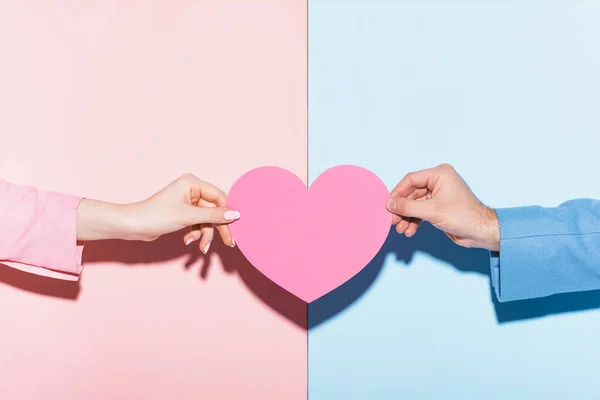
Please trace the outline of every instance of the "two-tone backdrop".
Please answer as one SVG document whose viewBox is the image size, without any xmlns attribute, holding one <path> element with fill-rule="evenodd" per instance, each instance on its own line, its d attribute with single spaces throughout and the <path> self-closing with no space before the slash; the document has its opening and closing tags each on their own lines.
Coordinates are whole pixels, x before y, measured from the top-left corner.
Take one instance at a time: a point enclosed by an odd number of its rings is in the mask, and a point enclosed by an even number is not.
<svg viewBox="0 0 600 400">
<path fill-rule="evenodd" d="M 136 201 L 152 193 L 188 171 L 227 190 L 246 171 L 261 164 L 285 167 L 309 183 L 330 166 L 353 163 L 375 171 L 390 189 L 409 171 L 451 162 L 483 201 L 495 207 L 538 204 L 552 207 L 572 198 L 600 196 L 594 173 L 598 145 L 600 90 L 600 3 L 592 1 L 465 1 L 187 0 L 149 2 L 0 0 L 0 179 L 117 202 Z M 600 294 L 587 293 L 498 305 L 489 286 L 487 253 L 455 247 L 445 236 L 425 226 L 414 239 L 399 238 L 393 231 L 381 252 L 357 277 L 307 307 L 259 275 L 238 252 L 216 246 L 207 258 L 184 246 L 177 235 L 151 243 L 89 243 L 84 253 L 85 269 L 78 285 L 23 275 L 0 264 L 0 397 L 8 399 L 306 399 L 371 399 L 533 399 L 595 399 L 600 389 L 597 370 Z M 357 247 L 364 232 L 356 232 Z"/>
</svg>

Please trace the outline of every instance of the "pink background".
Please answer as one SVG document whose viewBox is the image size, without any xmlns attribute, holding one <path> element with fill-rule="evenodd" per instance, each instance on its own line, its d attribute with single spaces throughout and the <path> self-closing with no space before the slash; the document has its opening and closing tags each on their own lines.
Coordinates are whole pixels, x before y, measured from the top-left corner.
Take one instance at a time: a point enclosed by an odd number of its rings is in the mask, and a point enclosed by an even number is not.
<svg viewBox="0 0 600 400">
<path fill-rule="evenodd" d="M 285 167 L 306 180 L 307 165 L 306 86 L 306 3 L 302 1 L 141 1 L 9 0 L 0 2 L 0 178 L 16 183 L 119 202 L 139 200 L 188 171 L 227 190 L 243 172 L 263 164 Z M 306 399 L 306 307 L 253 270 L 236 251 L 217 246 L 205 259 L 196 247 L 187 249 L 176 235 L 152 243 L 90 242 L 84 253 L 86 265 L 79 284 L 36 277 L 0 265 L 0 398 L 21 399 L 180 399 L 217 398 Z"/>
</svg>

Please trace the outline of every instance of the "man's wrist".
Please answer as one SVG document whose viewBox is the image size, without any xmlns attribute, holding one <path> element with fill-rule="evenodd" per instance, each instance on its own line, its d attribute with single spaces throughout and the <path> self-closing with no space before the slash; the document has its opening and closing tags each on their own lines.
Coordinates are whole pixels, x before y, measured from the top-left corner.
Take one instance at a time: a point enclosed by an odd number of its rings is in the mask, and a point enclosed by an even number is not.
<svg viewBox="0 0 600 400">
<path fill-rule="evenodd" d="M 496 212 L 493 208 L 485 207 L 484 214 L 484 221 L 483 228 L 484 232 L 483 239 L 483 247 L 491 251 L 499 251 L 500 247 L 500 230 L 498 217 Z"/>
</svg>

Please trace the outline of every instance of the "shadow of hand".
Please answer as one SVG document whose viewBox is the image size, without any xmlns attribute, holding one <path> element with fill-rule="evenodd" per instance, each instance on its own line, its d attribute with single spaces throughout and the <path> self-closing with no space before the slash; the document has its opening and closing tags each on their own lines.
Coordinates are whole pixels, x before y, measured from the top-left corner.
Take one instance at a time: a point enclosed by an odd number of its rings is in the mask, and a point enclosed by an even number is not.
<svg viewBox="0 0 600 400">
<path fill-rule="evenodd" d="M 369 264 L 345 284 L 308 305 L 298 298 L 273 283 L 249 263 L 237 248 L 228 248 L 217 239 L 210 253 L 218 255 L 226 272 L 237 273 L 250 291 L 264 303 L 299 327 L 310 329 L 333 317 L 348 307 L 365 293 L 375 280 L 389 255 L 411 267 L 415 252 L 424 252 L 452 266 L 460 271 L 489 275 L 489 256 L 487 251 L 479 249 L 467 249 L 457 246 L 444 234 L 425 222 L 415 237 L 407 238 L 391 229 L 383 247 Z M 114 262 L 129 265 L 146 265 L 159 263 L 188 256 L 183 266 L 189 268 L 197 262 L 201 263 L 200 278 L 206 280 L 211 266 L 210 257 L 205 256 L 194 246 L 186 247 L 182 241 L 182 231 L 161 237 L 153 242 L 132 242 L 111 240 L 87 243 L 84 253 L 84 264 Z M 600 291 L 594 291 L 563 294 L 542 298 L 504 303 L 499 303 L 490 286 L 490 298 L 494 305 L 498 323 L 530 319 L 555 314 L 600 308 Z M 47 296 L 76 300 L 80 292 L 79 282 L 65 281 L 29 274 L 0 264 L 0 282 L 28 291 Z"/>
<path fill-rule="evenodd" d="M 482 274 L 488 276 L 490 267 L 488 251 L 480 249 L 467 249 L 454 244 L 444 233 L 436 229 L 427 223 L 423 223 L 418 232 L 413 238 L 407 238 L 397 233 L 392 226 L 385 244 L 374 258 L 364 269 L 343 285 L 312 303 L 308 306 L 308 328 L 312 328 L 333 317 L 348 307 L 365 293 L 370 287 L 379 273 L 389 255 L 395 256 L 396 260 L 400 261 L 410 267 L 415 253 L 420 252 L 426 253 L 462 272 Z M 563 294 L 542 298 L 502 303 L 498 301 L 490 284 L 490 298 L 494 305 L 497 321 L 500 323 L 537 318 L 548 315 L 600 308 L 600 291 L 595 291 Z"/>
<path fill-rule="evenodd" d="M 295 296 L 280 287 L 267 278 L 247 261 L 238 248 L 230 248 L 226 246 L 218 239 L 214 240 L 211 249 L 207 255 L 202 254 L 195 245 L 185 246 L 182 241 L 183 232 L 167 234 L 152 242 L 146 242 L 110 240 L 98 242 L 90 242 L 86 247 L 84 254 L 84 263 L 115 262 L 127 264 L 145 265 L 159 263 L 186 256 L 185 267 L 188 268 L 200 261 L 200 278 L 208 281 L 210 270 L 213 266 L 211 255 L 217 255 L 225 271 L 230 274 L 237 273 L 250 291 L 260 300 L 274 310 L 298 326 L 307 329 L 307 304 Z"/>
<path fill-rule="evenodd" d="M 69 300 L 76 300 L 80 292 L 80 286 L 78 281 L 70 281 L 57 279 L 33 274 L 16 269 L 0 263 L 0 282 L 19 289 L 45 296 L 49 296 Z"/>
<path fill-rule="evenodd" d="M 266 277 L 250 264 L 237 247 L 231 248 L 225 246 L 221 240 L 215 239 L 210 250 L 207 255 L 202 254 L 196 245 L 184 246 L 182 239 L 184 232 L 178 232 L 163 236 L 152 242 L 130 242 L 119 240 L 107 240 L 99 242 L 92 242 L 86 245 L 84 256 L 84 263 L 115 262 L 126 264 L 147 265 L 166 261 L 186 256 L 185 267 L 188 268 L 200 261 L 200 278 L 208 281 L 210 270 L 213 266 L 211 255 L 217 255 L 226 272 L 231 274 L 237 273 L 250 291 L 265 304 L 298 326 L 306 329 L 307 324 L 306 319 L 307 311 L 305 302 L 278 286 Z"/>
<path fill-rule="evenodd" d="M 226 272 L 232 274 L 237 273 L 250 291 L 262 302 L 301 328 L 307 329 L 307 304 L 301 300 L 278 286 L 264 276 L 248 262 L 237 248 L 226 247 L 219 239 L 215 240 L 208 255 L 202 254 L 196 245 L 185 246 L 182 240 L 184 232 L 178 232 L 162 236 L 152 242 L 111 240 L 88 242 L 83 252 L 83 262 L 87 269 L 97 263 L 118 263 L 130 266 L 142 267 L 182 258 L 184 268 L 189 268 L 199 262 L 200 266 L 199 278 L 208 281 L 210 270 L 214 265 L 212 255 L 217 255 Z M 67 281 L 31 274 L 0 264 L 0 282 L 27 291 L 42 295 L 73 300 L 78 298 L 80 291 L 79 281 Z"/>
</svg>

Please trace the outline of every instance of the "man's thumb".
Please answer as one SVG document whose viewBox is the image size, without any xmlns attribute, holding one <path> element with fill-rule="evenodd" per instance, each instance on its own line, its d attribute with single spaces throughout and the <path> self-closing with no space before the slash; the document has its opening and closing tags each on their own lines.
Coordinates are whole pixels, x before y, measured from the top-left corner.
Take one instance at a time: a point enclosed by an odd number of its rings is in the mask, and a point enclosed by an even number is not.
<svg viewBox="0 0 600 400">
<path fill-rule="evenodd" d="M 415 200 L 402 197 L 394 197 L 387 200 L 386 207 L 389 211 L 402 217 L 417 218 L 425 220 L 429 220 L 433 213 L 431 200 Z"/>
<path fill-rule="evenodd" d="M 192 217 L 194 222 L 189 225 L 196 224 L 210 223 L 215 224 L 225 224 L 230 223 L 240 218 L 240 213 L 237 211 L 229 209 L 222 207 L 201 207 L 193 206 L 193 210 Z"/>
</svg>

